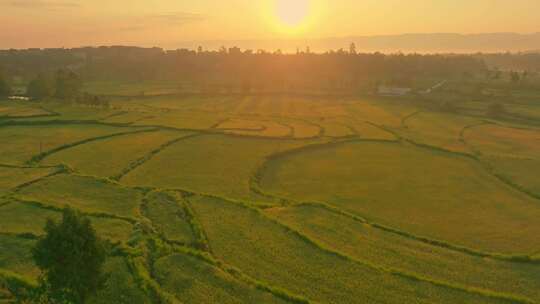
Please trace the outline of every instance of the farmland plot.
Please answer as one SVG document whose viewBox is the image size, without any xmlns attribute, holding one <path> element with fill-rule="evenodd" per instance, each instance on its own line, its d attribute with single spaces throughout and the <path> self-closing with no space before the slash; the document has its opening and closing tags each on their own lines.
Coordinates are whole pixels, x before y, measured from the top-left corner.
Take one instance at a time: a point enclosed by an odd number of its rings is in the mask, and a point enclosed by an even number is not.
<svg viewBox="0 0 540 304">
<path fill-rule="evenodd" d="M 498 291 L 521 296 L 526 296 L 532 299 L 540 298 L 540 265 L 534 265 L 509 262 L 475 256 L 459 251 L 433 245 L 385 231 L 322 207 L 315 205 L 301 205 L 285 208 L 272 208 L 266 210 L 266 214 L 320 242 L 326 246 L 343 252 L 353 257 L 390 268 L 397 269 L 420 274 L 426 277 L 494 291 Z"/>
<path fill-rule="evenodd" d="M 491 251 L 530 253 L 539 249 L 540 241 L 536 236 L 540 231 L 540 224 L 536 219 L 540 214 L 540 204 L 506 185 L 488 173 L 474 160 L 438 151 L 394 144 L 356 142 L 308 151 L 284 157 L 268 164 L 262 179 L 262 188 L 277 195 L 301 201 L 322 201 L 381 223 L 421 235 L 444 240 L 470 247 Z"/>
<path fill-rule="evenodd" d="M 0 142 L 9 144 L 3 145 L 0 151 L 0 162 L 8 164 L 22 164 L 28 161 L 34 156 L 39 155 L 40 153 L 49 151 L 84 140 L 99 137 L 107 136 L 118 133 L 129 131 L 124 128 L 120 128 L 107 126 L 90 124 L 72 125 L 59 124 L 57 125 L 16 126 L 5 126 L 0 128 Z"/>
<path fill-rule="evenodd" d="M 324 249 L 297 233 L 291 231 L 286 227 L 266 218 L 258 212 L 237 204 L 213 198 L 201 197 L 191 200 L 193 208 L 200 219 L 207 234 L 214 254 L 219 258 L 255 278 L 318 302 L 329 303 L 402 303 L 410 300 L 419 303 L 454 303 L 458 302 L 495 303 L 504 301 L 486 297 L 476 294 L 433 285 L 422 281 L 410 280 L 403 276 L 392 274 L 364 263 L 358 262 Z M 317 288 L 312 288 L 312 282 L 317 282 Z"/>
<path fill-rule="evenodd" d="M 540 174 L 538 174 L 538 168 L 540 168 L 540 130 L 532 129 L 522 129 L 493 125 L 484 125 L 473 128 L 465 133 L 465 139 L 472 149 L 477 152 L 482 160 L 486 161 L 495 173 L 533 194 L 540 198 Z"/>
<path fill-rule="evenodd" d="M 88 143 L 56 153 L 45 159 L 42 163 L 49 164 L 66 164 L 84 174 L 106 177 L 118 175 L 133 162 L 143 157 L 148 153 L 171 141 L 191 134 L 186 132 L 161 130 L 160 131 L 152 130 L 154 131 L 129 134 L 122 136 L 114 137 Z"/>
<path fill-rule="evenodd" d="M 80 210 L 91 213 L 106 213 L 123 217 L 133 217 L 138 216 L 139 212 L 138 208 L 142 198 L 142 194 L 138 191 L 133 189 L 123 187 L 119 185 L 90 177 L 71 175 L 58 175 L 33 184 L 21 190 L 17 195 L 26 200 L 36 201 L 41 203 L 59 208 L 62 208 L 67 205 Z"/>
<path fill-rule="evenodd" d="M 302 146 L 311 142 L 290 140 L 286 141 L 257 138 L 244 138 L 236 136 L 218 135 L 205 135 L 203 136 L 193 137 L 177 143 L 164 150 L 153 158 L 124 177 L 120 182 L 134 186 L 148 186 L 166 189 L 183 189 L 196 192 L 206 193 L 238 199 L 256 200 L 260 199 L 251 192 L 250 185 L 250 180 L 254 171 L 263 161 L 265 157 L 277 152 Z"/>
</svg>

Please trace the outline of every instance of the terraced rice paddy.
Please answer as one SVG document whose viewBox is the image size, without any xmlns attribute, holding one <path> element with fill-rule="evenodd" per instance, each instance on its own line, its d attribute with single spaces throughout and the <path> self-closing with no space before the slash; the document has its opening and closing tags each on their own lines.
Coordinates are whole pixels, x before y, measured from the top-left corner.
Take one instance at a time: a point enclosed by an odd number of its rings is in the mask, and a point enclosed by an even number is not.
<svg viewBox="0 0 540 304">
<path fill-rule="evenodd" d="M 250 179 L 254 170 L 259 166 L 266 157 L 275 153 L 309 144 L 311 141 L 300 141 L 292 140 L 282 141 L 260 138 L 245 138 L 237 136 L 231 137 L 224 135 L 201 135 L 180 141 L 169 147 L 150 160 L 131 172 L 121 179 L 122 183 L 133 186 L 138 185 L 167 189 L 181 189 L 195 192 L 219 195 L 236 199 L 243 199 L 248 200 L 259 198 L 250 191 Z"/>
<path fill-rule="evenodd" d="M 540 244 L 540 240 L 536 236 L 540 231 L 540 224 L 536 219 L 540 214 L 538 202 L 509 187 L 492 176 L 473 160 L 443 152 L 392 143 L 350 142 L 311 150 L 278 159 L 267 166 L 262 178 L 261 187 L 271 193 L 297 201 L 322 201 L 347 211 L 380 223 L 436 239 L 444 239 L 464 246 L 498 252 L 533 252 Z"/>
<path fill-rule="evenodd" d="M 39 168 L 24 167 L 4 166 L 0 165 L 0 195 L 7 192 L 11 189 L 39 179 L 58 171 L 58 168 L 51 168 L 47 167 Z"/>
<path fill-rule="evenodd" d="M 9 144 L 3 145 L 0 151 L 0 162 L 7 164 L 23 164 L 32 160 L 33 157 L 71 145 L 77 144 L 83 141 L 87 141 L 94 138 L 100 138 L 128 131 L 124 128 L 113 127 L 102 125 L 83 125 L 49 124 L 39 125 L 21 125 L 5 126 L 0 129 L 0 142 Z"/>
<path fill-rule="evenodd" d="M 30 103 L 18 103 L 4 102 L 0 101 L 0 118 L 20 118 L 41 116 L 45 116 L 52 115 L 52 113 L 38 106 L 36 106 Z"/>
<path fill-rule="evenodd" d="M 131 217 L 138 215 L 138 208 L 142 195 L 139 191 L 92 177 L 63 174 L 48 178 L 32 184 L 15 194 L 22 199 L 26 200 L 39 202 L 44 204 L 61 208 L 68 205 L 86 212 L 93 213 L 110 213 L 118 216 Z"/>
<path fill-rule="evenodd" d="M 365 260 L 391 268 L 408 272 L 412 272 L 446 281 L 479 288 L 498 290 L 516 294 L 523 294 L 533 298 L 539 298 L 539 289 L 540 265 L 534 265 L 520 264 L 497 260 L 491 260 L 476 256 L 472 256 L 459 251 L 432 245 L 428 243 L 420 243 L 416 240 L 392 233 L 349 216 L 339 213 L 322 205 L 311 204 L 288 207 L 273 208 L 266 210 L 265 214 L 278 220 L 329 248 L 333 248 L 357 259 Z"/>
<path fill-rule="evenodd" d="M 190 303 L 287 303 L 287 302 L 267 292 L 261 291 L 238 280 L 224 271 L 208 263 L 194 257 L 179 253 L 158 259 L 155 264 L 157 281 L 162 284 L 164 289 L 170 292 L 180 299 L 190 299 Z"/>
<path fill-rule="evenodd" d="M 42 234 L 46 219 L 59 220 L 61 208 L 69 206 L 88 216 L 98 234 L 108 242 L 111 250 L 104 269 L 108 277 L 102 289 L 87 303 L 439 303 L 540 303 L 540 151 L 539 130 L 532 125 L 518 125 L 482 117 L 477 110 L 473 116 L 436 112 L 410 100 L 394 99 L 292 96 L 221 96 L 173 95 L 178 88 L 172 84 L 119 84 L 93 83 L 88 89 L 113 96 L 109 107 L 91 107 L 68 105 L 57 102 L 29 103 L 0 102 L 0 302 L 15 292 L 9 282 L 36 283 L 39 273 L 32 260 L 31 249 Z"/>
<path fill-rule="evenodd" d="M 186 132 L 161 130 L 152 130 L 148 131 L 144 130 L 143 132 L 126 134 L 127 135 L 113 137 L 78 146 L 71 149 L 67 149 L 51 155 L 45 159 L 42 163 L 52 165 L 63 163 L 84 174 L 98 176 L 116 176 L 122 173 L 124 169 L 137 160 L 143 158 L 148 154 L 162 146 L 190 134 Z"/>
<path fill-rule="evenodd" d="M 403 126 L 404 130 L 401 130 L 403 134 L 412 140 L 419 143 L 434 146 L 453 151 L 466 153 L 471 151 L 462 140 L 463 133 L 466 131 L 466 128 L 481 124 L 483 122 L 476 118 L 466 117 L 462 117 L 455 115 L 441 113 L 421 112 L 415 112 L 403 120 Z"/>
<path fill-rule="evenodd" d="M 59 220 L 61 214 L 57 211 L 43 208 L 43 206 L 37 205 L 30 202 L 23 202 L 15 200 L 8 204 L 0 207 L 0 216 L 4 219 L 0 225 L 1 231 L 12 234 L 20 234 L 31 233 L 35 235 L 42 235 L 45 224 L 47 219 Z M 128 222 L 114 218 L 102 217 L 91 217 L 91 221 L 98 233 L 103 237 L 113 241 L 126 241 L 129 239 L 133 226 Z"/>
<path fill-rule="evenodd" d="M 505 180 L 526 191 L 537 197 L 540 197 L 540 177 L 537 170 L 540 165 L 540 156 L 538 152 L 540 148 L 540 129 L 530 129 L 508 126 L 489 124 L 473 127 L 465 133 L 465 139 L 473 151 L 477 153 L 479 158 L 486 162 L 493 172 Z"/>
</svg>

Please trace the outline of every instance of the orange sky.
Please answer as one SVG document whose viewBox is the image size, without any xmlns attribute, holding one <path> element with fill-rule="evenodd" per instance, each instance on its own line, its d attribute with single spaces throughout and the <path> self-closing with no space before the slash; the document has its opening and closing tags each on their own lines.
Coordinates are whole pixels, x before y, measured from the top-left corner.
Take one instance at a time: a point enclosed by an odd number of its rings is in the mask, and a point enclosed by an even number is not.
<svg viewBox="0 0 540 304">
<path fill-rule="evenodd" d="M 410 0 L 406 1 L 390 0 L 231 0 L 224 1 L 206 0 L 188 1 L 164 0 L 0 0 L 0 48 L 49 47 L 122 44 L 153 46 L 173 45 L 177 42 L 195 40 L 226 40 L 288 38 L 316 38 L 387 34 L 447 32 L 460 33 L 504 32 L 540 32 L 538 17 L 540 10 L 540 0 Z"/>
</svg>

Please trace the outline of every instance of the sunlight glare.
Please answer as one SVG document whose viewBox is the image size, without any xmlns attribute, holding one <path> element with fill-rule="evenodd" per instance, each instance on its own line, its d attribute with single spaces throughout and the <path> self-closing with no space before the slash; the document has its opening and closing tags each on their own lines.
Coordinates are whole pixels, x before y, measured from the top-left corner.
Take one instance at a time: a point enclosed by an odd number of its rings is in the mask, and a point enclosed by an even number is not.
<svg viewBox="0 0 540 304">
<path fill-rule="evenodd" d="M 303 22 L 307 19 L 309 15 L 310 5 L 310 0 L 276 0 L 275 5 L 275 12 L 281 23 L 285 26 L 293 28 L 296 27 L 301 26 Z"/>
</svg>

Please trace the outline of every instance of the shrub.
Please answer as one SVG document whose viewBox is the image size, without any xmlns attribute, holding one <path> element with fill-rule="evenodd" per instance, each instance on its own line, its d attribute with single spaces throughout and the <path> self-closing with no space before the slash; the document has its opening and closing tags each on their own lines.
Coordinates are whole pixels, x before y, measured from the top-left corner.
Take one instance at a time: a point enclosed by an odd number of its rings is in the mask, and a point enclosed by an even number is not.
<svg viewBox="0 0 540 304">
<path fill-rule="evenodd" d="M 97 237 L 96 233 L 89 220 L 70 208 L 64 208 L 62 220 L 59 224 L 49 219 L 45 227 L 46 235 L 38 242 L 33 250 L 33 254 L 36 264 L 42 271 L 41 283 L 39 297 L 48 299 L 52 303 L 83 303 L 90 294 L 95 293 L 103 281 L 102 266 L 105 260 L 105 252 L 104 243 Z"/>
</svg>

